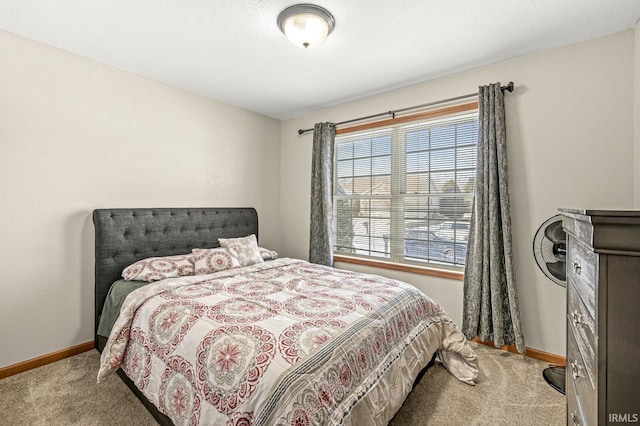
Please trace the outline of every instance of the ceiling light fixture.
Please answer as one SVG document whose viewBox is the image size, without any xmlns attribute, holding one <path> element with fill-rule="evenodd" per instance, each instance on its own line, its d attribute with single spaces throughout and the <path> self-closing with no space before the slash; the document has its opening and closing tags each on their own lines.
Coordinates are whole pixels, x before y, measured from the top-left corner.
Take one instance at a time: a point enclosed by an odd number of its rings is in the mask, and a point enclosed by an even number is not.
<svg viewBox="0 0 640 426">
<path fill-rule="evenodd" d="M 335 26 L 335 20 L 329 11 L 319 6 L 311 4 L 296 4 L 285 9 L 280 13 L 277 19 L 277 24 L 280 29 L 293 44 L 301 48 L 312 48 L 321 44 L 333 30 Z"/>
</svg>

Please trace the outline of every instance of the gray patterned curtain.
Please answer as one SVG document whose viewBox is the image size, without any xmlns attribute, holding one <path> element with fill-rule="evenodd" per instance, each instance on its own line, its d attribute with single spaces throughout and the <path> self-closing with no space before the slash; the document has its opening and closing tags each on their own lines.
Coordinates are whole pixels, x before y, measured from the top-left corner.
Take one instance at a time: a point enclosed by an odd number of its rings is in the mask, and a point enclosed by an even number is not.
<svg viewBox="0 0 640 426">
<path fill-rule="evenodd" d="M 463 333 L 470 339 L 477 336 L 484 341 L 493 341 L 495 346 L 514 345 L 520 353 L 525 353 L 525 343 L 521 327 L 512 249 L 510 210 L 507 179 L 507 155 L 504 98 L 499 82 L 488 86 L 479 86 L 479 124 L 476 183 L 464 279 Z"/>
<path fill-rule="evenodd" d="M 334 157 L 335 125 L 331 123 L 317 123 L 314 128 L 312 166 L 311 203 L 309 262 L 333 267 L 332 221 L 333 217 L 333 171 Z"/>
</svg>

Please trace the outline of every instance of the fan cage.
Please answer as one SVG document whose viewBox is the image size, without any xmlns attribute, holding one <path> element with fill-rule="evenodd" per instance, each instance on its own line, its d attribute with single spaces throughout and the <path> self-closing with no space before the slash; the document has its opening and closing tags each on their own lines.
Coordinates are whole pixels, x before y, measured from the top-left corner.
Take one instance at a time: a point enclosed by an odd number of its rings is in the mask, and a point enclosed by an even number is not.
<svg viewBox="0 0 640 426">
<path fill-rule="evenodd" d="M 556 214 L 548 219 L 538 228 L 533 241 L 533 247 L 534 257 L 538 266 L 545 276 L 555 283 L 564 287 L 566 287 L 566 277 L 563 281 L 550 272 L 547 263 L 552 261 L 563 262 L 566 268 L 566 256 L 562 256 L 554 253 L 554 247 L 556 244 L 545 235 L 545 230 L 557 222 L 562 222 L 562 218 L 560 214 Z"/>
</svg>

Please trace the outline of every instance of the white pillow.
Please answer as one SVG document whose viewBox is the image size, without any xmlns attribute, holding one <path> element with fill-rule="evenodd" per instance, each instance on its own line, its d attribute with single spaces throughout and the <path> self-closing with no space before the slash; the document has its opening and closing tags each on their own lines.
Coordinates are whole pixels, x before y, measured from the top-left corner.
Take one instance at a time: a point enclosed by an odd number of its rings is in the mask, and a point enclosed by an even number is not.
<svg viewBox="0 0 640 426">
<path fill-rule="evenodd" d="M 196 248 L 192 250 L 196 275 L 200 275 L 209 274 L 225 270 L 239 267 L 238 254 L 237 250 L 233 248 L 229 249 L 225 248 L 203 249 Z"/>
<path fill-rule="evenodd" d="M 278 253 L 275 251 L 270 250 L 262 247 L 258 247 L 258 249 L 263 260 L 273 260 L 278 258 Z"/>
<path fill-rule="evenodd" d="M 220 237 L 218 241 L 223 248 L 236 248 L 238 252 L 238 259 L 240 263 L 240 266 L 246 266 L 264 262 L 259 250 L 255 234 L 252 234 L 246 237 L 225 239 Z"/>
<path fill-rule="evenodd" d="M 132 281 L 142 281 L 151 282 L 167 278 L 173 278 L 181 276 L 185 276 L 194 275 L 194 260 L 192 254 L 160 257 L 153 257 L 140 260 L 126 267 L 122 272 L 122 276 L 125 280 Z"/>
</svg>

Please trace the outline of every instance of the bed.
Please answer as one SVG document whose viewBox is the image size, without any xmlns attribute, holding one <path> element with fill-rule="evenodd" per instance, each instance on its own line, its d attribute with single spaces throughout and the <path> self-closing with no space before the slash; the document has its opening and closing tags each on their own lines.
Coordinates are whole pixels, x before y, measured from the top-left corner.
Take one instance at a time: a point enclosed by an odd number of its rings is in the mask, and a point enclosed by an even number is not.
<svg viewBox="0 0 640 426">
<path fill-rule="evenodd" d="M 467 340 L 439 305 L 408 284 L 378 276 L 335 269 L 295 259 L 265 257 L 259 261 L 234 263 L 239 249 L 220 249 L 220 242 L 229 243 L 254 237 L 258 242 L 258 216 L 254 208 L 145 208 L 141 209 L 98 209 L 92 214 L 95 227 L 95 345 L 102 354 L 98 381 L 115 370 L 160 424 L 272 425 L 303 424 L 385 425 L 400 408 L 418 376 L 432 359 L 442 363 L 452 374 L 465 383 L 474 384 L 478 374 L 477 359 Z M 232 253 L 227 266 L 213 270 L 199 268 L 199 259 L 193 272 L 154 281 L 122 281 L 122 274 L 144 259 L 219 253 Z M 114 298 L 115 287 L 127 289 L 124 295 Z M 118 312 L 107 314 L 116 298 Z"/>
</svg>

